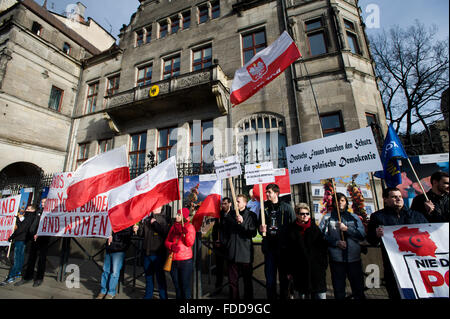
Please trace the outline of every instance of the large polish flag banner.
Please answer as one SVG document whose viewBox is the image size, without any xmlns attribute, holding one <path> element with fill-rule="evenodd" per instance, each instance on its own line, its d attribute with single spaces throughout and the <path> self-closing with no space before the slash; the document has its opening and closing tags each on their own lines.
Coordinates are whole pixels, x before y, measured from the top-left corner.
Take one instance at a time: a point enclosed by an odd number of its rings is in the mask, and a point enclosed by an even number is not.
<svg viewBox="0 0 450 319">
<path fill-rule="evenodd" d="M 302 55 L 292 39 L 285 30 L 279 38 L 266 48 L 258 53 L 245 65 L 236 71 L 232 84 L 231 91 L 230 100 L 233 105 L 239 104 L 245 101 L 278 76 Z"/>
<path fill-rule="evenodd" d="M 67 197 L 65 205 L 67 210 L 72 210 L 85 204 L 90 200 L 99 194 L 104 193 L 129 181 L 130 179 L 127 156 L 126 147 L 123 146 L 98 155 L 86 161 L 76 170 L 70 183 L 67 189 Z"/>
<path fill-rule="evenodd" d="M 201 204 L 193 218 L 192 223 L 198 233 L 202 225 L 204 217 L 220 218 L 220 206 L 222 190 L 222 180 L 218 179 L 214 176 L 214 183 L 211 188 L 208 195 Z M 206 181 L 210 181 L 213 179 L 207 179 L 207 177 L 212 175 L 199 175 L 199 182 Z"/>
<path fill-rule="evenodd" d="M 180 199 L 177 169 L 175 157 L 172 157 L 145 173 L 128 182 L 114 189 L 109 193 L 108 200 L 109 205 L 108 212 L 113 232 L 117 232 L 133 225 L 138 222 L 149 213 L 157 208 L 176 200 Z"/>
</svg>

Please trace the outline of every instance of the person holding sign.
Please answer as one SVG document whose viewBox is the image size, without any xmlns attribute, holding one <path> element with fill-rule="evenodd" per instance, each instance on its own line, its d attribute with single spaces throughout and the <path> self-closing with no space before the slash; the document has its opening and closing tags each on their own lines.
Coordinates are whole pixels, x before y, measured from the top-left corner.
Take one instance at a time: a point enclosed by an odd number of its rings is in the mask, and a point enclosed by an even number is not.
<svg viewBox="0 0 450 319">
<path fill-rule="evenodd" d="M 191 282 L 193 267 L 193 255 L 192 246 L 194 245 L 196 234 L 195 227 L 189 222 L 189 209 L 185 208 L 179 210 L 174 224 L 169 231 L 169 233 L 165 241 L 165 245 L 169 252 L 173 252 L 173 259 L 170 273 L 176 292 L 176 299 L 191 299 Z"/>
<path fill-rule="evenodd" d="M 230 299 L 239 299 L 239 273 L 242 273 L 244 284 L 244 299 L 253 299 L 253 295 L 252 274 L 253 270 L 252 266 L 254 254 L 253 248 L 252 239 L 257 233 L 257 224 L 256 215 L 246 207 L 248 200 L 245 195 L 241 194 L 237 196 L 237 205 L 239 216 L 234 211 L 224 217 L 224 237 L 227 239 L 225 244 L 227 253 L 228 265 L 228 272 L 230 288 Z"/>
<path fill-rule="evenodd" d="M 286 238 L 286 249 L 283 253 L 288 274 L 288 279 L 293 280 L 295 290 L 298 291 L 300 299 L 326 299 L 326 293 L 327 289 L 326 280 L 326 270 L 328 266 L 327 254 L 328 250 L 328 245 L 322 233 L 311 216 L 310 209 L 306 203 L 300 203 L 295 206 L 296 222 L 289 225 Z"/>
<path fill-rule="evenodd" d="M 325 215 L 322 219 L 319 227 L 328 243 L 328 248 L 330 260 L 330 269 L 335 299 L 345 299 L 346 278 L 348 278 L 352 289 L 352 294 L 355 299 L 365 299 L 364 290 L 364 274 L 362 269 L 360 241 L 364 240 L 365 236 L 364 226 L 358 216 L 353 216 L 348 210 L 348 200 L 344 194 L 340 193 L 336 193 L 336 195 L 333 199 L 333 211 Z"/>
<path fill-rule="evenodd" d="M 164 243 L 168 233 L 169 227 L 166 217 L 166 213 L 170 210 L 170 206 L 165 205 L 156 209 L 147 217 L 146 216 L 142 222 L 142 226 L 134 225 L 133 228 L 135 232 L 137 232 L 139 237 L 144 237 L 143 245 L 144 253 L 144 268 L 146 281 L 146 285 L 144 299 L 152 299 L 154 290 L 154 280 L 155 274 L 158 285 L 159 293 L 159 298 L 163 300 L 167 299 L 167 287 L 165 275 L 163 268 L 167 255 Z"/>
<path fill-rule="evenodd" d="M 26 208 L 25 212 L 21 211 L 19 213 L 16 217 L 16 226 L 14 231 L 9 238 L 8 241 L 14 241 L 14 261 L 12 266 L 7 277 L 4 281 L 0 283 L 1 286 L 7 285 L 14 282 L 21 277 L 21 274 L 25 256 L 24 255 L 25 251 L 25 247 L 26 241 L 30 239 L 29 231 L 35 217 L 36 208 L 34 205 L 30 205 Z"/>
<path fill-rule="evenodd" d="M 114 231 L 108 239 L 106 245 L 106 250 L 104 262 L 103 271 L 101 278 L 101 289 L 96 299 L 113 299 L 116 293 L 116 289 L 119 281 L 121 271 L 126 253 L 131 243 L 131 238 L 133 229 L 131 226 L 116 233 Z"/>
<path fill-rule="evenodd" d="M 419 212 L 409 209 L 404 205 L 404 201 L 400 189 L 394 187 L 384 188 L 382 195 L 384 204 L 384 208 L 371 214 L 368 229 L 367 241 L 373 246 L 377 246 L 382 242 L 381 239 L 384 234 L 383 230 L 383 226 L 401 225 L 412 224 L 428 223 L 427 219 Z M 382 243 L 382 257 L 384 270 L 384 277 L 387 291 L 390 299 L 401 299 L 397 286 L 396 281 L 390 261 L 386 249 Z"/>
<path fill-rule="evenodd" d="M 294 222 L 296 218 L 293 208 L 286 202 L 280 201 L 279 197 L 280 189 L 277 184 L 272 183 L 266 186 L 266 195 L 268 200 L 264 204 L 264 208 L 265 224 L 262 223 L 261 215 L 258 220 L 259 232 L 263 235 L 262 246 L 262 250 L 265 260 L 265 270 L 267 297 L 269 299 L 276 299 L 277 282 L 276 277 L 278 273 L 280 284 L 280 299 L 287 299 L 288 295 L 288 282 L 286 268 L 282 263 L 281 253 L 283 243 L 282 239 L 286 234 L 288 225 Z"/>
</svg>

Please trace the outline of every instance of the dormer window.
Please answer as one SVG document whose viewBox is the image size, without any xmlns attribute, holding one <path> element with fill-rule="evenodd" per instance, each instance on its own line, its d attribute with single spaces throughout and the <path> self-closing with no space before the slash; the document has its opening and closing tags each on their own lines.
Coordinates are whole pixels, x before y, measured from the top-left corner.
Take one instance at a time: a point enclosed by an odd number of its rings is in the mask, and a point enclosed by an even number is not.
<svg viewBox="0 0 450 319">
<path fill-rule="evenodd" d="M 41 36 L 42 32 L 42 27 L 39 23 L 35 22 L 33 22 L 31 32 L 36 35 L 39 36 Z"/>
</svg>

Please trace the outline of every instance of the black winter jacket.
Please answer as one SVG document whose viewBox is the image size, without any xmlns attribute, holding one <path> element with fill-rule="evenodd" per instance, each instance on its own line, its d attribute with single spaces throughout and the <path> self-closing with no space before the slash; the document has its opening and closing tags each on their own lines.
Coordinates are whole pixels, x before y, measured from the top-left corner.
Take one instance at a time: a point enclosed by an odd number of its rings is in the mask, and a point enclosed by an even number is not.
<svg viewBox="0 0 450 319">
<path fill-rule="evenodd" d="M 286 266 L 287 273 L 291 274 L 293 277 L 295 289 L 302 294 L 315 293 L 322 293 L 327 291 L 326 278 L 326 270 L 328 266 L 328 244 L 319 228 L 316 224 L 314 220 L 311 220 L 311 226 L 305 230 L 303 237 L 300 232 L 300 226 L 295 222 L 289 225 L 287 229 L 286 239 L 285 248 L 282 253 L 283 258 L 283 262 Z"/>
<path fill-rule="evenodd" d="M 426 212 L 425 205 L 426 198 L 425 198 L 424 194 L 417 195 L 413 200 L 411 207 L 411 209 L 419 212 L 423 214 L 427 220 L 431 223 L 437 223 L 450 222 L 449 201 L 449 194 L 437 195 L 431 190 L 427 192 L 428 198 L 434 203 L 435 209 L 429 213 Z"/>
<path fill-rule="evenodd" d="M 243 218 L 243 222 L 239 225 L 236 220 L 236 214 L 234 210 L 230 211 L 224 218 L 223 233 L 223 241 L 225 245 L 228 260 L 237 263 L 252 263 L 253 261 L 254 253 L 252 239 L 257 233 L 257 228 L 256 214 L 246 208 L 246 209 L 240 212 L 240 214 Z"/>
<path fill-rule="evenodd" d="M 147 256 L 153 254 L 165 254 L 166 252 L 164 243 L 168 234 L 170 228 L 165 214 L 164 215 L 163 211 L 159 214 L 154 214 L 155 222 L 151 224 L 151 216 L 150 216 L 143 220 L 142 225 L 138 231 L 138 236 L 144 237 L 143 243 L 143 247 L 144 251 Z"/>
<path fill-rule="evenodd" d="M 131 238 L 133 231 L 133 227 L 131 226 L 118 232 L 117 233 L 113 232 L 112 235 L 113 238 L 111 244 L 106 243 L 106 250 L 108 253 L 123 252 L 127 251 L 131 243 Z"/>
<path fill-rule="evenodd" d="M 17 215 L 16 218 L 16 222 L 17 228 L 12 234 L 9 239 L 11 242 L 12 240 L 19 241 L 26 241 L 30 239 L 34 234 L 31 233 L 30 230 L 35 220 L 36 216 L 36 212 L 25 212 L 23 221 L 20 221 L 19 217 Z"/>
</svg>

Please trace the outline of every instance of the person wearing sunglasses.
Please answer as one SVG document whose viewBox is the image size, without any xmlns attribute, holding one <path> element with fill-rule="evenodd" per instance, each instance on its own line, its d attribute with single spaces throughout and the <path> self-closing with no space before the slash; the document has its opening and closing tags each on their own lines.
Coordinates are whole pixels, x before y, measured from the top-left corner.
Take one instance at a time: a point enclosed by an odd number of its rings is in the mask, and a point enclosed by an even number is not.
<svg viewBox="0 0 450 319">
<path fill-rule="evenodd" d="M 295 206 L 296 221 L 288 226 L 286 238 L 286 249 L 283 254 L 288 274 L 288 280 L 293 282 L 294 289 L 299 299 L 326 299 L 326 293 L 327 289 L 326 280 L 326 270 L 328 266 L 327 252 L 328 248 L 326 240 L 311 215 L 309 206 L 305 203 L 300 203 Z"/>
</svg>

